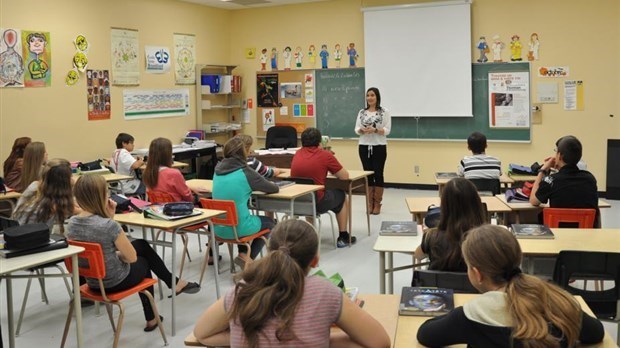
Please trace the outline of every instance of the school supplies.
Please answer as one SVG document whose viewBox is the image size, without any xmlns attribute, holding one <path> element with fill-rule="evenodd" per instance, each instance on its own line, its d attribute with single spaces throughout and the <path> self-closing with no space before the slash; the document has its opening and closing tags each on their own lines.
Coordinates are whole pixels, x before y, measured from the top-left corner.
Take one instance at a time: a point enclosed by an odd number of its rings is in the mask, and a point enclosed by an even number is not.
<svg viewBox="0 0 620 348">
<path fill-rule="evenodd" d="M 145 218 L 150 218 L 162 220 L 172 221 L 194 216 L 201 215 L 202 213 L 201 211 L 194 209 L 189 213 L 185 215 L 168 215 L 164 213 L 164 205 L 153 205 L 148 207 L 143 210 L 143 214 Z"/>
<path fill-rule="evenodd" d="M 418 316 L 437 316 L 446 314 L 454 308 L 454 294 L 452 289 L 438 288 L 404 287 L 403 286 L 399 308 L 399 315 Z"/>
<path fill-rule="evenodd" d="M 436 172 L 435 175 L 436 178 L 441 179 L 449 179 L 458 177 L 458 174 L 455 172 Z"/>
<path fill-rule="evenodd" d="M 417 229 L 417 224 L 412 221 L 382 221 L 380 232 L 380 236 L 415 236 L 418 234 Z"/>
<path fill-rule="evenodd" d="M 513 233 L 517 239 L 555 239 L 554 235 L 550 228 L 546 225 L 538 224 L 511 224 L 512 233 Z"/>
</svg>

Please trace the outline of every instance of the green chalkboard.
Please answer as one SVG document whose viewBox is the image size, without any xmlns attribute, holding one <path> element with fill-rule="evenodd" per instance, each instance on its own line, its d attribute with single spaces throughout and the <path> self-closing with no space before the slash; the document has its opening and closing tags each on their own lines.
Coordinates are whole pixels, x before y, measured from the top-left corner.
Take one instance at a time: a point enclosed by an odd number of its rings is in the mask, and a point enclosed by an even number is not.
<svg viewBox="0 0 620 348">
<path fill-rule="evenodd" d="M 316 106 L 316 118 L 317 128 L 325 135 L 329 135 L 332 137 L 343 137 L 352 138 L 357 136 L 354 131 L 356 116 L 360 109 L 365 108 L 365 70 L 362 68 L 347 68 L 343 69 L 335 69 L 315 70 Z"/>
<path fill-rule="evenodd" d="M 529 142 L 531 138 L 531 132 L 529 128 L 523 129 L 501 129 L 489 127 L 488 106 L 488 72 L 529 72 L 529 62 L 521 63 L 500 63 L 472 64 L 472 77 L 473 111 L 474 117 L 423 117 L 418 119 L 411 117 L 392 117 L 392 128 L 389 138 L 396 139 L 462 140 L 467 138 L 472 131 L 481 131 L 491 140 L 523 142 Z M 355 124 L 355 118 L 359 109 L 364 108 L 364 74 L 362 69 L 356 69 L 361 71 L 361 79 L 341 77 L 337 75 L 322 79 L 319 72 L 316 79 L 317 91 L 317 109 L 322 112 L 317 112 L 317 125 L 323 134 L 335 137 L 354 138 L 358 136 L 353 131 Z M 341 86 L 349 86 L 353 83 L 358 83 L 359 97 L 350 95 L 341 89 L 332 92 L 333 87 Z M 350 105 L 340 105 L 348 101 Z M 324 100 L 330 103 L 323 105 Z"/>
</svg>

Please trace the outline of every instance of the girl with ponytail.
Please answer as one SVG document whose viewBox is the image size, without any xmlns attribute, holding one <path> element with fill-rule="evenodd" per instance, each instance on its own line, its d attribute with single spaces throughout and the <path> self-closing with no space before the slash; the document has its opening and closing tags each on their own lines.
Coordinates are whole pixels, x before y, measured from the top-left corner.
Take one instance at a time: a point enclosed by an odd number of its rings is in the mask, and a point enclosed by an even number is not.
<svg viewBox="0 0 620 348">
<path fill-rule="evenodd" d="M 523 274 L 520 269 L 522 254 L 517 239 L 507 230 L 499 226 L 483 225 L 469 231 L 462 245 L 462 253 L 466 263 L 469 280 L 482 294 L 446 315 L 428 320 L 418 330 L 417 338 L 420 343 L 431 347 L 464 343 L 476 347 L 574 347 L 578 342 L 582 344 L 593 344 L 603 341 L 604 331 L 602 324 L 582 311 L 577 301 L 568 293 L 556 286 L 533 276 Z"/>
<path fill-rule="evenodd" d="M 201 343 L 208 345 L 224 345 L 234 347 L 324 347 L 330 346 L 330 327 L 335 323 L 347 333 L 346 342 L 350 340 L 362 347 L 390 347 L 390 339 L 381 324 L 347 298 L 342 291 L 323 278 L 307 275 L 311 268 L 317 265 L 318 261 L 317 249 L 318 243 L 317 235 L 313 227 L 305 221 L 291 219 L 279 223 L 272 231 L 268 246 L 270 251 L 268 255 L 248 265 L 240 275 L 241 280 L 223 297 L 207 309 L 199 319 L 193 333 Z M 341 335 L 339 341 L 331 342 L 347 344 Z"/>
</svg>

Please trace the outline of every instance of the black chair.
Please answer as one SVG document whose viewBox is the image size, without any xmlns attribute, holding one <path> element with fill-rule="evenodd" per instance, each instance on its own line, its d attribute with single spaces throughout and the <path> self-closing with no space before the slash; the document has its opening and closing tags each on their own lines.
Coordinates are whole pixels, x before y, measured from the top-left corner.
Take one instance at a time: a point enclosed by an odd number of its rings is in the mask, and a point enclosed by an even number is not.
<svg viewBox="0 0 620 348">
<path fill-rule="evenodd" d="M 266 136 L 265 149 L 274 148 L 293 148 L 297 147 L 298 142 L 297 136 L 297 132 L 295 128 L 291 126 L 273 126 L 268 129 Z"/>
<path fill-rule="evenodd" d="M 467 273 L 459 272 L 450 272 L 415 269 L 413 275 L 412 286 L 417 287 L 435 287 L 453 289 L 455 293 L 468 293 L 477 294 L 480 292 L 470 283 Z"/>
<path fill-rule="evenodd" d="M 561 251 L 556 260 L 553 277 L 553 281 L 565 290 L 572 294 L 581 296 L 591 309 L 598 319 L 611 321 L 617 323 L 619 332 L 620 330 L 620 253 L 593 252 L 587 251 Z M 599 291 L 584 290 L 569 286 L 570 280 L 581 279 L 610 281 L 614 281 L 614 287 L 606 290 L 602 287 Z M 620 344 L 620 334 L 617 343 Z"/>
<path fill-rule="evenodd" d="M 476 187 L 478 191 L 482 195 L 487 194 L 492 196 L 499 194 L 501 188 L 499 179 L 469 179 Z"/>
</svg>

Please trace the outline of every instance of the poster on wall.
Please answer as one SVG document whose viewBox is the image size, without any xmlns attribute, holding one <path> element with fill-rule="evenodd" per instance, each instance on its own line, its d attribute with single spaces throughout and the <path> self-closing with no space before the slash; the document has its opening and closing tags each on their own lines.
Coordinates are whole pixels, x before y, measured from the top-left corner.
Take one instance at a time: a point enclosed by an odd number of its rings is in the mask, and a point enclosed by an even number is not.
<svg viewBox="0 0 620 348">
<path fill-rule="evenodd" d="M 189 34 L 175 33 L 173 36 L 174 54 L 175 66 L 174 65 L 175 73 L 175 83 L 181 85 L 188 85 L 195 84 L 195 72 L 196 42 L 195 35 Z"/>
<path fill-rule="evenodd" d="M 140 84 L 138 53 L 139 55 L 139 47 L 138 30 L 118 28 L 111 28 L 111 50 L 112 72 L 112 79 L 111 81 L 113 85 L 135 86 Z"/>
<path fill-rule="evenodd" d="M 284 99 L 288 98 L 293 99 L 298 99 L 302 97 L 302 88 L 301 83 L 283 83 L 280 85 L 281 89 L 281 98 Z"/>
<path fill-rule="evenodd" d="M 21 34 L 24 63 L 23 69 L 25 70 L 24 83 L 26 87 L 47 87 L 51 86 L 51 81 L 52 73 L 51 69 L 52 65 L 52 51 L 50 33 L 39 31 L 27 31 L 23 30 Z"/>
<path fill-rule="evenodd" d="M 262 109 L 262 116 L 263 130 L 266 131 L 271 127 L 275 126 L 275 109 L 269 108 L 264 108 L 266 109 Z"/>
<path fill-rule="evenodd" d="M 526 128 L 530 127 L 530 105 L 529 76 L 529 72 L 498 72 L 498 73 L 488 73 L 489 122 L 490 128 Z"/>
<path fill-rule="evenodd" d="M 110 119 L 111 113 L 111 100 L 109 74 L 109 70 L 94 70 L 88 69 L 86 72 L 87 98 L 88 112 L 88 120 L 99 120 Z"/>
<path fill-rule="evenodd" d="M 168 47 L 156 46 L 145 46 L 145 69 L 147 73 L 158 74 L 162 74 L 170 72 L 170 51 Z"/>
<path fill-rule="evenodd" d="M 0 28 L 0 32 L 2 35 L 0 39 L 0 88 L 5 87 L 10 87 L 14 88 L 24 87 L 24 65 L 21 35 L 21 31 L 18 29 L 7 28 L 3 29 Z"/>
<path fill-rule="evenodd" d="M 583 81 L 579 80 L 568 80 L 564 82 L 564 110 L 571 111 L 584 111 L 584 86 Z"/>
<path fill-rule="evenodd" d="M 189 89 L 185 88 L 177 89 L 163 89 L 141 90 L 131 90 L 127 89 L 123 90 L 123 110 L 125 120 L 131 120 L 149 118 L 177 116 L 187 116 L 190 112 L 190 98 Z"/>
<path fill-rule="evenodd" d="M 259 107 L 278 107 L 278 74 L 262 74 L 257 76 L 257 102 Z"/>
</svg>

